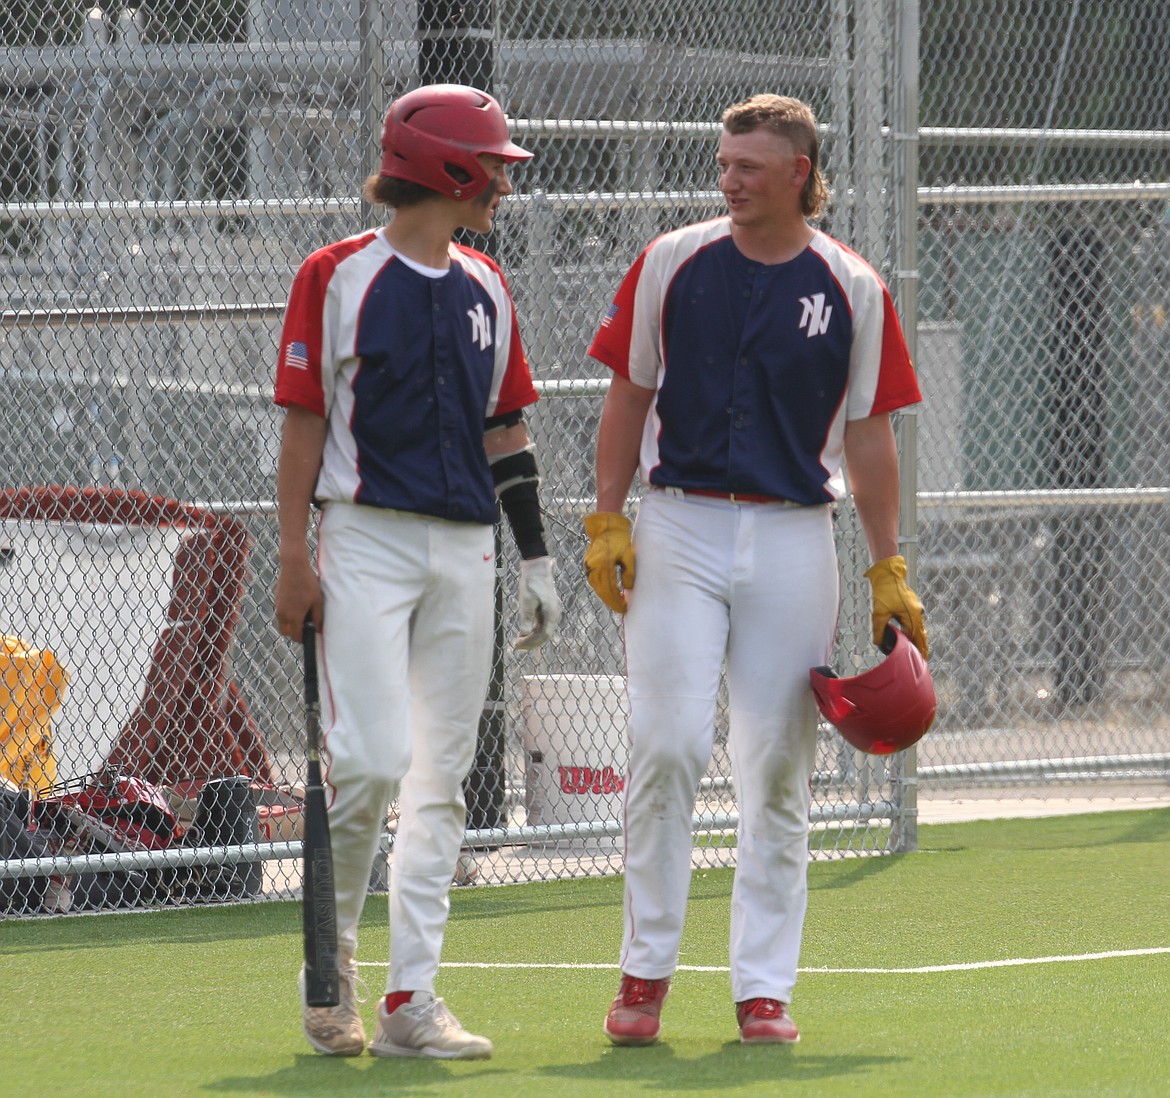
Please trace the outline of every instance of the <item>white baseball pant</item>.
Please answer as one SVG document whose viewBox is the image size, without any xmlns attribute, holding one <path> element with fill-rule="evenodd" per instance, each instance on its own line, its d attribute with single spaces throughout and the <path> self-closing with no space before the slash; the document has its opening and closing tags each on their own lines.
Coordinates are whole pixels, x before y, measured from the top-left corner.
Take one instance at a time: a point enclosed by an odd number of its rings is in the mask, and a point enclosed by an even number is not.
<svg viewBox="0 0 1170 1098">
<path fill-rule="evenodd" d="M 641 501 L 634 532 L 638 575 L 625 622 L 630 720 L 630 763 L 625 799 L 625 896 L 622 971 L 648 980 L 671 976 L 677 967 L 691 872 L 691 823 L 698 786 L 711 758 L 720 672 L 726 657 L 729 695 L 729 750 L 740 819 L 731 911 L 730 966 L 734 1001 L 763 996 L 789 1002 L 794 991 L 807 897 L 809 782 L 816 755 L 816 707 L 808 682 L 809 667 L 828 663 L 838 612 L 839 583 L 830 509 L 779 504 L 747 504 L 650 490 Z"/>
<path fill-rule="evenodd" d="M 340 953 L 355 955 L 358 925 L 379 840 L 392 799 L 399 797 L 400 812 L 392 859 L 389 905 L 391 940 L 387 990 L 433 991 L 448 913 L 448 894 L 467 819 L 462 783 L 473 761 L 478 725 L 489 681 L 493 628 L 494 535 L 491 526 L 454 522 L 386 509 L 329 502 L 320 522 L 318 560 L 326 614 L 321 642 L 323 747 L 331 798 L 329 813 L 335 870 Z"/>
</svg>

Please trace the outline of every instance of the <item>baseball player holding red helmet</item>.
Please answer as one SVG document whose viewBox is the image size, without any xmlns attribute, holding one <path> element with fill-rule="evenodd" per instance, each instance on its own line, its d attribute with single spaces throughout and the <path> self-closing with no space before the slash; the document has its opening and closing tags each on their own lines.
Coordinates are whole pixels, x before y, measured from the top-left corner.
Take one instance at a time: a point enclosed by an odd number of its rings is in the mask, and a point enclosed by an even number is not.
<svg viewBox="0 0 1170 1098">
<path fill-rule="evenodd" d="M 827 664 L 838 614 L 838 573 L 830 508 L 845 493 L 843 463 L 872 558 L 875 644 L 893 616 L 925 656 L 927 644 L 921 603 L 905 583 L 906 563 L 898 553 L 898 463 L 889 413 L 921 398 L 888 289 L 867 262 L 811 225 L 827 198 L 813 113 L 799 100 L 764 94 L 734 105 L 724 113 L 717 168 L 728 215 L 661 235 L 643 251 L 626 275 L 589 351 L 614 372 L 596 438 L 597 511 L 586 517 L 588 579 L 600 597 L 625 619 L 631 753 L 625 807 L 625 904 L 620 987 L 604 1023 L 615 1044 L 648 1045 L 659 1037 L 661 1006 L 676 968 L 691 871 L 691 821 L 696 790 L 710 758 L 721 669 L 726 660 L 730 700 L 729 748 L 740 817 L 731 916 L 731 988 L 743 1042 L 793 1043 L 800 1035 L 789 1014 L 806 906 L 810 775 L 815 759 L 817 714 L 808 668 Z M 645 486 L 633 531 L 622 511 L 635 473 Z"/>
<path fill-rule="evenodd" d="M 342 1002 L 334 1008 L 304 1008 L 303 1025 L 311 1045 L 324 1054 L 354 1055 L 366 1047 L 356 990 L 357 927 L 389 803 L 399 797 L 400 811 L 390 884 L 391 953 L 387 985 L 370 1051 L 379 1056 L 486 1058 L 492 1042 L 464 1030 L 434 991 L 448 909 L 448 894 L 465 826 L 464 780 L 470 767 L 489 679 L 493 635 L 494 525 L 501 504 L 521 554 L 519 648 L 537 647 L 554 634 L 560 614 L 539 506 L 537 466 L 521 411 L 537 400 L 506 280 L 491 258 L 452 241 L 457 230 L 489 233 L 500 199 L 512 191 L 506 166 L 532 155 L 512 142 L 500 104 L 483 91 L 458 85 L 432 85 L 404 94 L 391 105 L 384 123 L 381 172 L 366 181 L 366 200 L 395 210 L 389 224 L 325 247 L 306 258 L 291 287 L 280 346 L 274 399 L 287 409 L 278 472 L 280 559 L 274 607 L 281 631 L 300 642 L 307 613 L 318 629 L 324 756 L 336 882 Z M 316 568 L 310 560 L 306 532 L 312 504 L 320 505 Z"/>
</svg>

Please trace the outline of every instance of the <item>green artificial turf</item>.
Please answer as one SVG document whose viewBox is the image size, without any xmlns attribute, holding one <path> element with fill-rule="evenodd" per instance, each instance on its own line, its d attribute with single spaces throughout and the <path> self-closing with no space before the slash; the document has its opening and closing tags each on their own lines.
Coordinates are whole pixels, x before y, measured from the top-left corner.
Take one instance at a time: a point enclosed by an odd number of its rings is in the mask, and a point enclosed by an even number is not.
<svg viewBox="0 0 1170 1098">
<path fill-rule="evenodd" d="M 468 1095 L 476 1098 L 593 1095 L 976 1096 L 1164 1095 L 1170 1092 L 1170 953 L 1090 958 L 1086 954 L 1170 948 L 1170 809 L 921 827 L 918 853 L 813 864 L 800 983 L 791 1009 L 804 1034 L 797 1047 L 739 1046 L 726 971 L 730 870 L 696 872 L 680 964 L 663 1017 L 663 1040 L 649 1049 L 614 1049 L 600 1032 L 615 987 L 622 881 L 609 879 L 456 890 L 438 989 L 467 1027 L 493 1038 L 494 1059 L 467 1063 L 325 1058 L 312 1054 L 301 1036 L 294 978 L 300 961 L 300 905 L 281 903 L 0 922 L 0 991 L 8 1022 L 0 1042 L 0 1096 L 175 1097 L 200 1095 Z M 371 993 L 365 1009 L 370 1029 L 386 950 L 385 896 L 367 903 L 359 956 Z M 916 972 L 841 972 L 845 969 L 905 969 L 1059 957 L 1081 959 Z"/>
</svg>

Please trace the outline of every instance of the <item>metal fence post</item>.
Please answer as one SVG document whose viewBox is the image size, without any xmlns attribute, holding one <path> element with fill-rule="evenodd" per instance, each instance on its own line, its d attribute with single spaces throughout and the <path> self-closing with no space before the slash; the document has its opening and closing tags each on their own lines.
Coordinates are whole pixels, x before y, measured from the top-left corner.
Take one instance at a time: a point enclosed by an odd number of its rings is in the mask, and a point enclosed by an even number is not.
<svg viewBox="0 0 1170 1098">
<path fill-rule="evenodd" d="M 448 82 L 469 85 L 490 92 L 494 91 L 494 41 L 495 25 L 493 0 L 418 0 L 418 67 L 421 84 Z M 495 619 L 492 668 L 487 697 L 480 720 L 475 759 L 465 785 L 470 830 L 504 827 L 504 755 L 506 746 L 502 554 L 499 524 L 496 528 Z M 492 256 L 495 251 L 490 237 L 476 242 L 479 249 Z"/>
<path fill-rule="evenodd" d="M 899 216 L 896 227 L 898 247 L 895 287 L 911 361 L 917 359 L 918 283 L 918 208 L 917 204 L 919 0 L 902 0 L 895 26 L 895 47 L 898 59 L 893 125 L 895 178 L 900 182 L 894 197 Z M 899 471 L 900 475 L 900 548 L 907 561 L 910 584 L 917 588 L 917 418 L 913 408 L 900 415 Z M 895 778 L 894 800 L 898 806 L 891 827 L 891 848 L 899 853 L 917 850 L 917 750 L 913 746 L 904 753 L 899 779 Z"/>
</svg>

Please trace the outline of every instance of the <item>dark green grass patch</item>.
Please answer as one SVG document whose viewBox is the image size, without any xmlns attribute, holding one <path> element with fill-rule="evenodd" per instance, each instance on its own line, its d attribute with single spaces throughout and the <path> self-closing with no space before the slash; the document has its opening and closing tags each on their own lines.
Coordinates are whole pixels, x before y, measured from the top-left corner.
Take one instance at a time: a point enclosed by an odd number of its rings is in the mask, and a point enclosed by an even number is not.
<svg viewBox="0 0 1170 1098">
<path fill-rule="evenodd" d="M 928 972 L 841 972 L 845 968 L 912 969 L 1170 947 L 1170 809 L 921 827 L 919 853 L 813 864 L 801 979 L 792 1009 L 804 1036 L 795 1048 L 739 1046 L 726 971 L 679 971 L 665 1010 L 663 1041 L 648 1049 L 613 1049 L 600 1030 L 614 988 L 621 923 L 621 880 L 611 879 L 457 890 L 438 989 L 466 1025 L 496 1042 L 493 1060 L 463 1064 L 315 1057 L 301 1037 L 294 978 L 300 961 L 300 905 L 284 903 L 0 923 L 0 988 L 9 1023 L 0 1039 L 0 1095 L 181 1098 L 198 1095 L 468 1095 L 476 1098 L 591 1095 L 998 1096 L 1164 1095 L 1170 1087 L 1166 1005 L 1170 1000 L 1170 955 L 1164 953 Z M 731 872 L 696 872 L 680 963 L 695 968 L 726 967 Z M 359 955 L 370 990 L 368 1025 L 384 978 L 386 899 L 378 895 L 367 903 Z M 456 967 L 490 964 L 602 967 Z"/>
</svg>

